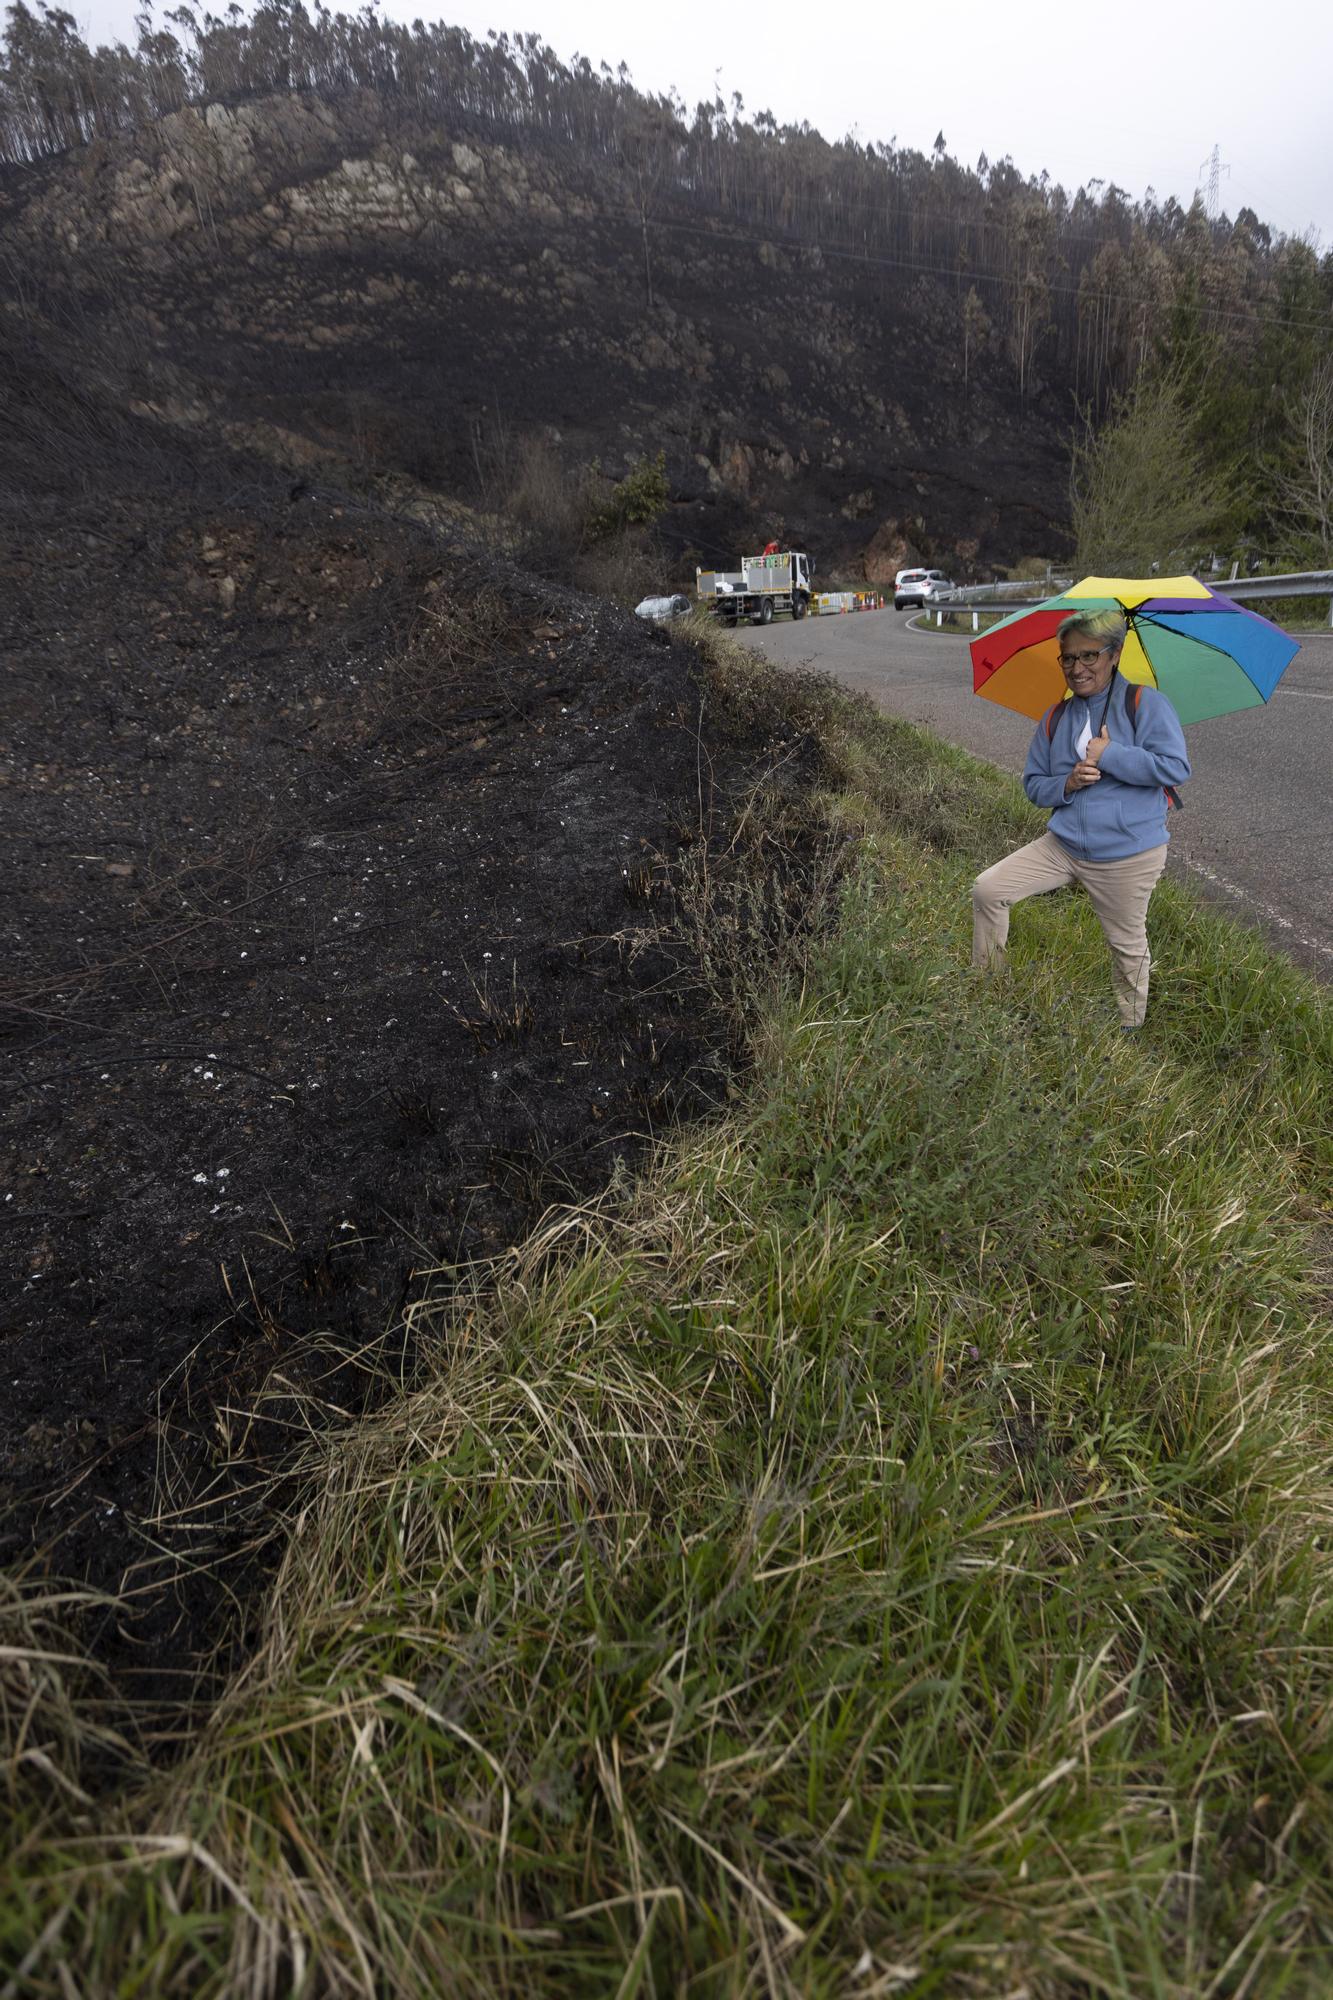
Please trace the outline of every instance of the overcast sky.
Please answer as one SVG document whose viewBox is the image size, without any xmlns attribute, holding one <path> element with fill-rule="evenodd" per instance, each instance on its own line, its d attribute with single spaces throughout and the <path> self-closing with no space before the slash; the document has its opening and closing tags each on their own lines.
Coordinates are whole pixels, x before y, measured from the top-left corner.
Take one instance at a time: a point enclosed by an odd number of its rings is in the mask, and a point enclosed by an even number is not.
<svg viewBox="0 0 1333 2000">
<path fill-rule="evenodd" d="M 1094 177 L 1116 182 L 1137 199 L 1150 187 L 1187 205 L 1217 145 L 1221 156 L 1220 205 L 1231 214 L 1248 205 L 1269 225 L 1295 235 L 1316 229 L 1322 249 L 1333 248 L 1333 7 L 1328 0 L 1218 0 L 1190 7 L 1179 0 L 1107 0 L 1099 10 L 1067 0 L 953 0 L 949 6 L 887 7 L 864 0 L 772 0 L 743 7 L 706 0 L 670 0 L 627 6 L 620 0 L 451 0 L 439 9 L 415 0 L 383 0 L 396 19 L 439 18 L 483 36 L 489 30 L 535 30 L 561 55 L 627 63 L 637 86 L 655 93 L 675 86 L 691 108 L 700 99 L 740 92 L 749 113 L 767 108 L 781 123 L 807 121 L 832 140 L 847 135 L 929 149 L 942 129 L 952 154 L 968 165 L 1009 154 L 1024 175 L 1045 169 L 1071 192 Z M 136 0 L 66 0 L 92 40 L 132 39 Z"/>
</svg>

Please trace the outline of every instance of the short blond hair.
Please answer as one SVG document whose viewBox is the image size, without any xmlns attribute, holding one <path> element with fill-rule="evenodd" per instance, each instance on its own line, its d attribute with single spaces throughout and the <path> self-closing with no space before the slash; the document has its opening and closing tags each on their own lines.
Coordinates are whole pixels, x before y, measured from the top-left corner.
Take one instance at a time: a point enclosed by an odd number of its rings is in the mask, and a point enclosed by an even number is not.
<svg viewBox="0 0 1333 2000">
<path fill-rule="evenodd" d="M 1067 636 L 1072 633 L 1082 633 L 1095 640 L 1101 648 L 1122 647 L 1128 632 L 1127 620 L 1119 610 L 1100 609 L 1072 614 L 1061 621 L 1057 629 L 1057 642 L 1062 647 Z"/>
</svg>

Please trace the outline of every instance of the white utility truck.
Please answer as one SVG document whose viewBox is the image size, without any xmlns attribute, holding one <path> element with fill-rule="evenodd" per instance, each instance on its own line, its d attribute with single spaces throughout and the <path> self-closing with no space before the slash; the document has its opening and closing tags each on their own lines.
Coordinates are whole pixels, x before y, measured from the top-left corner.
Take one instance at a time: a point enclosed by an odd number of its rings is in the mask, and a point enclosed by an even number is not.
<svg viewBox="0 0 1333 2000">
<path fill-rule="evenodd" d="M 696 570 L 696 592 L 704 607 L 722 621 L 733 625 L 743 620 L 758 624 L 770 623 L 776 611 L 787 611 L 795 619 L 805 617 L 810 604 L 813 566 L 807 554 L 793 552 L 769 553 L 741 558 L 741 567 L 735 572 Z"/>
</svg>

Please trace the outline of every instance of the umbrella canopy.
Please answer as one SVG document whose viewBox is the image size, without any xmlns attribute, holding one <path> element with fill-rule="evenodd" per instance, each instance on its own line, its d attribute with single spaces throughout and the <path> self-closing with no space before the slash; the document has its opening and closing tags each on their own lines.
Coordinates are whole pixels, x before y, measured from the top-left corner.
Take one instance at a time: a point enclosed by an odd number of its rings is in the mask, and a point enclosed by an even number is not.
<svg viewBox="0 0 1333 2000">
<path fill-rule="evenodd" d="M 1078 611 L 1119 610 L 1130 624 L 1118 668 L 1124 678 L 1162 689 L 1185 724 L 1267 702 L 1300 645 L 1279 628 L 1189 576 L 1164 579 L 1085 578 L 1059 596 L 1007 618 L 971 642 L 975 693 L 1036 720 L 1068 690 L 1058 659 L 1057 628 L 1065 618 Z"/>
</svg>

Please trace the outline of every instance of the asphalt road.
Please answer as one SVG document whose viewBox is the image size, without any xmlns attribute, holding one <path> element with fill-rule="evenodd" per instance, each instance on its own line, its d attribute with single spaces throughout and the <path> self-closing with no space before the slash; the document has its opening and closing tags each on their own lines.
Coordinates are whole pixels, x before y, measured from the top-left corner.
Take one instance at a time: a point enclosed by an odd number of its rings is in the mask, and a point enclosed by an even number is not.
<svg viewBox="0 0 1333 2000">
<path fill-rule="evenodd" d="M 1268 706 L 1190 726 L 1186 736 L 1193 767 L 1184 813 L 1172 816 L 1171 867 L 1189 876 L 1234 914 L 1259 926 L 1276 943 L 1320 976 L 1333 979 L 1333 636 L 1307 636 Z M 913 630 L 908 615 L 887 610 L 741 628 L 739 636 L 780 664 L 810 664 L 869 694 L 882 709 L 926 725 L 948 740 L 1016 774 L 1022 769 L 1033 724 L 974 696 L 965 638 Z"/>
</svg>

